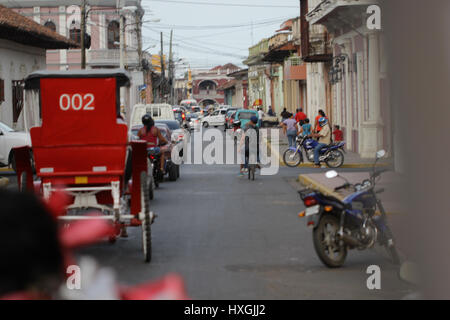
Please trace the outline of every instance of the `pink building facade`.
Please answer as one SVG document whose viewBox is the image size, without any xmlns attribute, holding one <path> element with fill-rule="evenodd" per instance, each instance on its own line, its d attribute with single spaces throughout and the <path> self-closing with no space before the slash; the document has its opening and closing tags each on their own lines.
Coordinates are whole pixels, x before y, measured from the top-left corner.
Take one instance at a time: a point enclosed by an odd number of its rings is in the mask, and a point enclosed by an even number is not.
<svg viewBox="0 0 450 320">
<path fill-rule="evenodd" d="M 308 13 L 307 18 L 311 25 L 324 25 L 331 36 L 333 47 L 333 60 L 328 78 L 332 86 L 332 114 L 333 124 L 341 126 L 348 149 L 358 153 L 365 158 L 373 158 L 377 150 L 384 149 L 392 154 L 393 146 L 391 116 L 391 110 L 389 102 L 388 81 L 386 66 L 387 63 L 383 43 L 383 33 L 379 30 L 369 30 L 366 25 L 368 6 L 377 2 L 372 0 L 356 1 L 331 0 L 322 2 L 313 10 Z"/>
</svg>

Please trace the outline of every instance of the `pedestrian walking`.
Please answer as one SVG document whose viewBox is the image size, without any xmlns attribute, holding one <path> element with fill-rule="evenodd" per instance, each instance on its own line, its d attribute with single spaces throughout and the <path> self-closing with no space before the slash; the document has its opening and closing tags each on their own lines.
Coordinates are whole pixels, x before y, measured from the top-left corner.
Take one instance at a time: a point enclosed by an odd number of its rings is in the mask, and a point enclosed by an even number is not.
<svg viewBox="0 0 450 320">
<path fill-rule="evenodd" d="M 318 114 L 315 119 L 314 130 L 315 133 L 319 133 L 322 128 L 319 124 L 319 119 L 322 118 L 322 117 L 327 119 L 328 121 L 328 118 L 325 113 L 321 108 L 318 112 Z"/>
<path fill-rule="evenodd" d="M 269 106 L 268 111 L 268 115 L 271 116 L 275 116 L 275 115 L 271 106 Z"/>
<path fill-rule="evenodd" d="M 284 108 L 282 112 L 281 111 L 282 122 L 289 118 L 290 113 L 288 112 L 286 108 Z"/>
<path fill-rule="evenodd" d="M 302 108 L 298 108 L 300 109 L 297 109 L 297 112 L 295 116 L 295 119 L 300 126 L 302 126 L 303 125 L 305 120 L 307 117 L 305 113 L 303 113 L 303 109 Z"/>
<path fill-rule="evenodd" d="M 285 120 L 280 124 L 282 125 L 284 129 L 288 138 L 289 146 L 290 147 L 295 147 L 296 138 L 298 134 L 297 123 L 294 118 L 294 114 L 289 114 L 289 118 Z"/>
</svg>

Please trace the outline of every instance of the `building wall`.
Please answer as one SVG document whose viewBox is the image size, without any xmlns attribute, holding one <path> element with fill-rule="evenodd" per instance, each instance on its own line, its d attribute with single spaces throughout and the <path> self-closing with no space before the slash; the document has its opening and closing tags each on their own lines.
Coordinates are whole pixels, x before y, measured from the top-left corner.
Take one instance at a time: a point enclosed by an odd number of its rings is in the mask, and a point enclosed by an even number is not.
<svg viewBox="0 0 450 320">
<path fill-rule="evenodd" d="M 13 103 L 12 92 L 12 81 L 19 80 L 23 80 L 27 75 L 33 71 L 41 69 L 45 69 L 46 63 L 46 54 L 44 49 L 21 45 L 7 40 L 0 39 L 0 79 L 4 80 L 4 89 L 5 101 L 0 104 L 0 121 L 12 127 L 17 126 L 13 122 L 13 111 L 12 107 Z"/>
<path fill-rule="evenodd" d="M 304 107 L 305 112 L 310 119 L 314 119 L 317 115 L 319 110 L 322 109 L 327 113 L 327 101 L 326 88 L 325 67 L 324 63 L 307 63 L 307 99 L 306 104 Z"/>
<path fill-rule="evenodd" d="M 363 157 L 374 157 L 375 151 L 382 148 L 389 152 L 392 151 L 390 110 L 388 86 L 389 80 L 385 71 L 386 63 L 380 38 L 381 33 L 369 33 L 361 28 L 363 36 L 352 31 L 341 35 L 335 39 L 334 55 L 346 54 L 350 59 L 350 63 L 347 59 L 342 65 L 345 71 L 341 82 L 335 85 L 333 91 L 334 111 L 334 123 L 342 126 L 347 144 L 347 148 L 358 153 Z"/>
</svg>

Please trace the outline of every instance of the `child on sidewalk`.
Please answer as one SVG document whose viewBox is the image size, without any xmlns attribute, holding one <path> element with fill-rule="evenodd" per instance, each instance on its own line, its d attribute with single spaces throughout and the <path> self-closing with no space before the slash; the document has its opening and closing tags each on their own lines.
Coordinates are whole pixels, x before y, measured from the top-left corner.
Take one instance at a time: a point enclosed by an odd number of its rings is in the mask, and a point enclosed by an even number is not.
<svg viewBox="0 0 450 320">
<path fill-rule="evenodd" d="M 334 141 L 337 142 L 342 142 L 343 140 L 343 133 L 340 129 L 340 127 L 339 125 L 335 125 L 334 128 L 333 133 L 334 137 Z"/>
</svg>

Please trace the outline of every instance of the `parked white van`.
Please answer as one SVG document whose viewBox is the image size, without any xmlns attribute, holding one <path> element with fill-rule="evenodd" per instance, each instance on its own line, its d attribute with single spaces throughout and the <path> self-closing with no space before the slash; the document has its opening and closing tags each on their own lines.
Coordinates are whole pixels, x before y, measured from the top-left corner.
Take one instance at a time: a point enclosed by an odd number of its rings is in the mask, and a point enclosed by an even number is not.
<svg viewBox="0 0 450 320">
<path fill-rule="evenodd" d="M 130 121 L 130 128 L 135 126 L 142 125 L 142 117 L 147 113 L 151 115 L 154 120 L 176 120 L 175 117 L 172 106 L 168 104 L 148 104 L 146 105 L 142 104 L 138 104 L 133 107 L 131 114 Z"/>
</svg>

